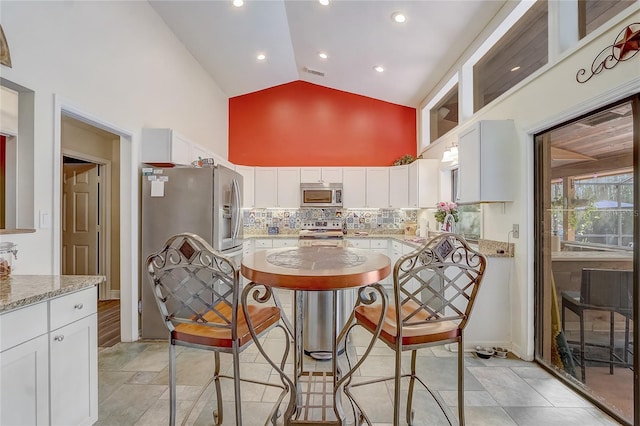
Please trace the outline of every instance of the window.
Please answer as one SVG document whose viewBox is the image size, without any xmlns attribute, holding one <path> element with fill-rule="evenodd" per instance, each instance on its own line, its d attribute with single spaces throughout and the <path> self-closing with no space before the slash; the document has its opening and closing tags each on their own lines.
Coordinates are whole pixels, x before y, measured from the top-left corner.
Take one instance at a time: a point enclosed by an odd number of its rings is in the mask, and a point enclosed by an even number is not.
<svg viewBox="0 0 640 426">
<path fill-rule="evenodd" d="M 626 8 L 633 4 L 636 0 L 578 0 L 579 34 L 581 39 L 596 29 Z"/>
<path fill-rule="evenodd" d="M 474 95 L 474 112 L 491 102 L 544 65 L 548 62 L 548 34 L 547 1 L 540 0 L 531 7 L 515 24 L 473 67 Z"/>
<path fill-rule="evenodd" d="M 431 141 L 434 141 L 458 125 L 458 85 L 456 84 L 444 97 L 438 104 L 430 110 L 430 123 Z"/>
</svg>

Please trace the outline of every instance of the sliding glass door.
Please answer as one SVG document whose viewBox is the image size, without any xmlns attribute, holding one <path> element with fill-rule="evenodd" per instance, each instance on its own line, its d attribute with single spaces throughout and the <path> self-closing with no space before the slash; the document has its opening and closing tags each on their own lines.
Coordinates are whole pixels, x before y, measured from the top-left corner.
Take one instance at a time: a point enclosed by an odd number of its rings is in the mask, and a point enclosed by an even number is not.
<svg viewBox="0 0 640 426">
<path fill-rule="evenodd" d="M 623 423 L 633 424 L 637 409 L 634 378 L 635 355 L 637 279 L 638 210 L 639 202 L 636 187 L 638 176 L 638 154 L 640 118 L 638 95 L 538 134 L 535 138 L 535 246 L 536 359 Z"/>
</svg>

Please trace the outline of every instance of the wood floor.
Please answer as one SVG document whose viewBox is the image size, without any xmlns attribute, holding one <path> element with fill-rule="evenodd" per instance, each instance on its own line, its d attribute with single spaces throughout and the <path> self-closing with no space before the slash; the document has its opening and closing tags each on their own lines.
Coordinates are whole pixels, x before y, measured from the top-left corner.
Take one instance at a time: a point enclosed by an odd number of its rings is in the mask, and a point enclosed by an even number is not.
<svg viewBox="0 0 640 426">
<path fill-rule="evenodd" d="M 98 301 L 98 347 L 110 347 L 120 342 L 120 300 L 114 300 Z"/>
</svg>

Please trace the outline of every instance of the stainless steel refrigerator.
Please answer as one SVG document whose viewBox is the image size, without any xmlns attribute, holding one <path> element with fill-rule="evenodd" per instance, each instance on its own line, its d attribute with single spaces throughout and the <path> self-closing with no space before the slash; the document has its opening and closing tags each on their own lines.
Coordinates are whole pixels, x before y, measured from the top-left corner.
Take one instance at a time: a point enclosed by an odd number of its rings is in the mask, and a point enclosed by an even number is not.
<svg viewBox="0 0 640 426">
<path fill-rule="evenodd" d="M 152 253 L 162 249 L 165 242 L 173 235 L 184 232 L 195 233 L 210 243 L 213 248 L 234 259 L 239 266 L 242 257 L 243 231 L 241 208 L 243 177 L 231 169 L 221 166 L 198 168 L 163 168 L 144 166 L 142 170 L 141 201 L 141 296 L 142 338 L 168 338 L 168 332 L 158 310 L 145 268 L 146 258 Z"/>
</svg>

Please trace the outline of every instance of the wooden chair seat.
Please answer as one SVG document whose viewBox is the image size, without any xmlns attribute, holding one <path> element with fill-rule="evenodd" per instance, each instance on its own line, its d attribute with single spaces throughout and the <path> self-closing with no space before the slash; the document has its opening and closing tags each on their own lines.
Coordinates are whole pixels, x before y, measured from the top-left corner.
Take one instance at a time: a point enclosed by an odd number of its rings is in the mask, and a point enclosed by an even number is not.
<svg viewBox="0 0 640 426">
<path fill-rule="evenodd" d="M 451 339 L 454 340 L 459 337 L 459 331 L 458 324 L 453 321 L 434 321 L 430 323 L 423 323 L 402 327 L 402 346 L 422 345 L 436 342 L 440 342 Z M 358 322 L 372 333 L 375 331 L 381 312 L 381 305 L 358 306 L 355 310 L 355 316 Z M 396 309 L 393 305 L 388 307 L 380 335 L 380 337 L 387 345 L 394 346 L 397 344 L 397 339 L 398 329 L 396 321 Z M 409 302 L 403 306 L 403 311 L 407 312 L 411 312 L 416 310 L 419 306 L 414 302 Z M 422 311 L 416 315 L 416 321 L 428 320 L 426 314 Z"/>
<path fill-rule="evenodd" d="M 231 348 L 233 342 L 230 328 L 220 328 L 204 324 L 194 323 L 183 323 L 177 325 L 171 336 L 174 340 L 207 346 L 226 348 Z M 257 334 L 259 334 L 280 321 L 280 310 L 276 307 L 271 307 L 267 306 L 263 307 L 248 305 L 250 319 Z M 238 345 L 241 347 L 250 342 L 252 339 L 243 310 L 238 310 L 237 325 Z M 204 316 L 205 320 L 210 323 L 225 324 L 220 316 L 216 315 L 212 312 L 207 312 Z M 220 303 L 215 308 L 227 318 L 231 318 L 231 308 L 228 304 Z"/>
</svg>

